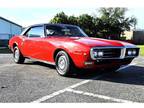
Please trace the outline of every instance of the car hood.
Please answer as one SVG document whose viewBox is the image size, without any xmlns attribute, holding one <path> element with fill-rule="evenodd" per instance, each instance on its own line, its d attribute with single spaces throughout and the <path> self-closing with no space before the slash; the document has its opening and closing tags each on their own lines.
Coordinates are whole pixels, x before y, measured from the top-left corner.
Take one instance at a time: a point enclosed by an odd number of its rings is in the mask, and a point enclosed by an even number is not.
<svg viewBox="0 0 144 108">
<path fill-rule="evenodd" d="M 76 37 L 78 38 L 74 37 L 70 39 L 72 39 L 72 40 L 81 44 L 84 44 L 91 47 L 100 46 L 100 47 L 103 46 L 110 46 L 123 47 L 124 46 L 120 41 L 110 40 L 103 39 L 97 38 L 92 38 L 88 37 L 82 38 Z"/>
<path fill-rule="evenodd" d="M 123 46 L 128 47 L 136 47 L 135 45 L 125 42 L 122 41 L 112 40 L 98 38 L 86 37 L 60 37 L 56 36 L 58 37 L 54 36 L 56 37 L 51 37 L 53 41 L 54 39 L 55 44 L 67 43 L 68 45 L 68 43 L 72 45 L 72 43 L 74 43 L 84 45 L 90 47 L 106 47 L 104 46 L 109 47 L 125 47 Z"/>
</svg>

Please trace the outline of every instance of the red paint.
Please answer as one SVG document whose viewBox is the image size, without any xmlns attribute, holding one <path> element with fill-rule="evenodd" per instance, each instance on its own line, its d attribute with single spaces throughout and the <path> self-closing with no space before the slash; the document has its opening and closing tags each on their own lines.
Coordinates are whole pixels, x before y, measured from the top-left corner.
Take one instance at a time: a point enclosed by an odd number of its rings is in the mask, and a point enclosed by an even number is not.
<svg viewBox="0 0 144 108">
<path fill-rule="evenodd" d="M 107 46 L 122 47 L 126 45 L 131 45 L 131 44 L 124 42 L 117 41 L 113 40 L 109 40 L 97 38 L 83 37 L 64 37 L 52 36 L 46 37 L 40 38 L 42 37 L 34 38 L 29 38 L 25 36 L 15 36 L 9 40 L 9 45 L 13 52 L 13 48 L 14 44 L 18 44 L 17 45 L 24 57 L 33 58 L 46 61 L 53 63 L 55 63 L 55 60 L 54 55 L 57 50 L 63 50 L 68 53 L 68 54 L 74 63 L 76 67 L 81 68 L 87 68 L 87 66 L 85 66 L 84 62 L 89 61 L 93 61 L 90 56 L 90 49 L 93 47 L 103 46 Z M 107 67 L 114 66 L 116 63 L 114 62 L 108 65 L 91 65 L 92 68 L 97 67 Z M 123 63 L 117 63 L 117 64 L 121 65 Z"/>
</svg>

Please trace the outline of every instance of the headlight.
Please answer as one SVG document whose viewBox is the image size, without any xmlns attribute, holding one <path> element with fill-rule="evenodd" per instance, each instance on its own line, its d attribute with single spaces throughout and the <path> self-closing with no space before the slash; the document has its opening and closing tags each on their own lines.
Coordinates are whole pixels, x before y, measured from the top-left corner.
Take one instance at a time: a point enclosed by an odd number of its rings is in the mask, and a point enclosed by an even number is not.
<svg viewBox="0 0 144 108">
<path fill-rule="evenodd" d="M 131 50 L 128 51 L 128 56 L 132 56 L 132 54 L 133 54 Z"/>
<path fill-rule="evenodd" d="M 134 55 L 136 55 L 136 50 L 133 50 L 132 53 Z"/>
<path fill-rule="evenodd" d="M 94 51 L 93 50 L 92 55 L 94 58 L 98 58 L 103 57 L 104 54 L 103 51 Z"/>
<path fill-rule="evenodd" d="M 101 57 L 105 54 L 101 51 L 98 52 L 98 57 Z"/>
<path fill-rule="evenodd" d="M 130 49 L 129 51 L 128 49 L 127 55 L 130 56 L 135 56 L 137 53 L 135 49 Z"/>
<path fill-rule="evenodd" d="M 94 57 L 97 57 L 98 56 L 98 52 L 93 52 Z"/>
</svg>

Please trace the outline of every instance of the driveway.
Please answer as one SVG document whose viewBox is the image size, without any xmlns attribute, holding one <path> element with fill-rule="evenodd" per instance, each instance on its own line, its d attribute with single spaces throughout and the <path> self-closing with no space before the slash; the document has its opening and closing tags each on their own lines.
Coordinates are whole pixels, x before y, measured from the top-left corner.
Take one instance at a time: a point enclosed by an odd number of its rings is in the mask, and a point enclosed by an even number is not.
<svg viewBox="0 0 144 108">
<path fill-rule="evenodd" d="M 25 60 L 27 61 L 23 64 L 16 64 L 14 63 L 12 58 L 12 54 L 0 54 L 0 102 L 38 102 L 36 103 L 42 102 L 46 102 L 44 103 L 51 102 L 53 103 L 58 102 L 90 102 L 88 103 L 95 102 L 93 103 L 102 102 L 116 102 L 120 103 L 135 102 L 144 102 L 144 59 L 143 57 L 139 57 L 134 60 L 131 64 L 125 67 L 120 69 L 119 71 L 115 73 L 103 72 L 97 72 L 93 73 L 91 72 L 88 74 L 77 75 L 73 75 L 70 77 L 65 77 L 59 76 L 56 72 L 55 67 L 47 64 L 35 61 L 29 60 Z"/>
</svg>

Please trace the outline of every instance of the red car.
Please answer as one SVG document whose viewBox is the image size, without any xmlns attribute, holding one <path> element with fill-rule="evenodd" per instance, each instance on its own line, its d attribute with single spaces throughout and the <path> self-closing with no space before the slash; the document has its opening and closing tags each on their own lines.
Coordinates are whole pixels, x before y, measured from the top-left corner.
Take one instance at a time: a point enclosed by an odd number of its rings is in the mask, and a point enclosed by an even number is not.
<svg viewBox="0 0 144 108">
<path fill-rule="evenodd" d="M 9 46 L 13 53 L 14 61 L 17 63 L 24 63 L 25 59 L 28 58 L 34 59 L 52 64 L 56 66 L 56 69 L 59 74 L 63 76 L 69 75 L 69 74 L 74 72 L 74 69 L 99 69 L 116 70 L 121 67 L 120 66 L 129 64 L 135 57 L 139 55 L 139 48 L 132 44 L 124 42 L 113 40 L 109 40 L 97 38 L 92 38 L 87 36 L 78 26 L 65 24 L 40 24 L 38 25 L 30 26 L 23 31 L 21 35 L 12 37 L 9 42 Z"/>
</svg>

